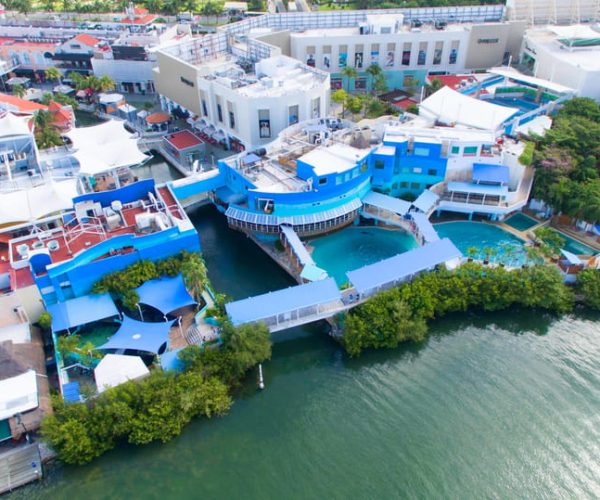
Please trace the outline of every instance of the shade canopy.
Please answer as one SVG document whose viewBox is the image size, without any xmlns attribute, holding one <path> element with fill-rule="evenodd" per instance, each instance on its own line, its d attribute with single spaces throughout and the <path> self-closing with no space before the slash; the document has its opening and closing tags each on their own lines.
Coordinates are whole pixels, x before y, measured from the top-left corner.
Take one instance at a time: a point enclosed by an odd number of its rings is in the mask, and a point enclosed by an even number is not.
<svg viewBox="0 0 600 500">
<path fill-rule="evenodd" d="M 426 213 L 436 204 L 439 199 L 438 195 L 428 189 L 424 190 L 413 203 L 414 207 L 423 212 Z"/>
<path fill-rule="evenodd" d="M 27 136 L 31 136 L 31 131 L 28 124 L 31 120 L 31 116 L 24 117 L 13 115 L 15 114 L 9 112 L 0 118 L 0 136 L 4 137 Z"/>
<path fill-rule="evenodd" d="M 159 354 L 163 345 L 168 342 L 170 329 L 175 321 L 161 322 L 143 322 L 135 320 L 127 316 L 124 316 L 121 326 L 117 332 L 111 337 L 109 341 L 101 346 L 97 347 L 98 350 L 134 350 L 142 352 L 147 352 L 155 354 Z"/>
<path fill-rule="evenodd" d="M 52 330 L 56 332 L 65 330 L 118 315 L 119 313 L 110 295 L 107 293 L 98 295 L 87 295 L 50 305 L 46 308 L 52 317 Z"/>
<path fill-rule="evenodd" d="M 125 122 L 110 120 L 104 123 L 94 126 L 73 129 L 65 134 L 72 141 L 75 152 L 72 156 L 80 163 L 80 174 L 92 176 L 118 168 L 136 165 L 147 160 L 148 156 L 141 152 L 138 146 L 136 136 L 127 131 L 124 127 Z"/>
<path fill-rule="evenodd" d="M 94 375 L 98 392 L 102 392 L 109 388 L 114 387 L 130 380 L 134 380 L 146 375 L 150 372 L 143 361 L 139 356 L 135 356 L 112 354 L 106 354 L 102 359 L 94 370 Z"/>
<path fill-rule="evenodd" d="M 72 200 L 77 194 L 77 182 L 75 178 L 58 182 L 50 181 L 35 187 L 0 194 L 0 225 L 19 222 L 30 222 L 52 213 L 72 208 L 73 204 Z"/>
<path fill-rule="evenodd" d="M 567 251 L 568 250 L 561 249 L 561 253 L 567 262 L 571 265 L 583 265 L 583 261 L 576 255 L 571 252 Z"/>
<path fill-rule="evenodd" d="M 341 299 L 341 294 L 333 278 L 325 279 L 276 291 L 226 304 L 226 311 L 234 325 L 238 325 L 263 320 L 275 316 L 326 303 Z"/>
<path fill-rule="evenodd" d="M 423 213 L 417 212 L 413 212 L 411 216 L 417 227 L 419 231 L 423 237 L 424 241 L 428 243 L 439 240 L 439 237 L 435 229 L 429 220 L 427 215 Z"/>
<path fill-rule="evenodd" d="M 401 282 L 413 275 L 461 257 L 461 253 L 449 239 L 445 238 L 428 244 L 424 246 L 360 268 L 347 273 L 350 282 L 360 294 L 370 294 L 388 286 Z"/>
<path fill-rule="evenodd" d="M 485 130 L 496 131 L 509 119 L 518 113 L 520 109 L 497 105 L 464 95 L 448 87 L 443 87 L 422 102 L 419 107 L 419 115 L 449 125 L 460 125 Z"/>
<path fill-rule="evenodd" d="M 473 170 L 472 177 L 474 182 L 479 183 L 508 184 L 510 178 L 509 167 L 502 165 L 481 164 L 475 163 L 473 166 Z"/>
<path fill-rule="evenodd" d="M 396 198 L 380 193 L 369 191 L 363 199 L 363 203 L 371 205 L 377 208 L 381 209 L 401 215 L 405 215 L 411 209 L 411 203 L 407 201 Z"/>
<path fill-rule="evenodd" d="M 472 194 L 493 196 L 506 197 L 508 194 L 508 186 L 492 185 L 486 185 L 463 182 L 457 182 L 453 181 L 447 183 L 447 190 L 450 192 L 455 192 L 468 194 Z"/>
<path fill-rule="evenodd" d="M 188 292 L 181 274 L 171 278 L 164 278 L 147 281 L 135 290 L 139 296 L 139 302 L 151 306 L 155 308 L 165 315 L 179 308 L 196 304 L 196 302 Z"/>
</svg>

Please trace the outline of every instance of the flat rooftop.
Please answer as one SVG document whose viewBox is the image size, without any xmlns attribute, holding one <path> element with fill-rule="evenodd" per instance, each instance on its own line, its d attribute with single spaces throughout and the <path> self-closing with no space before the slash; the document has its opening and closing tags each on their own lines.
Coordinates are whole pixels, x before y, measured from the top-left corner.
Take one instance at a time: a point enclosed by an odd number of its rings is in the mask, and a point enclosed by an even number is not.
<svg viewBox="0 0 600 500">
<path fill-rule="evenodd" d="M 548 52 L 558 59 L 567 64 L 578 66 L 590 70 L 600 70 L 600 45 L 583 46 L 576 46 L 570 47 L 559 41 L 568 39 L 577 40 L 589 40 L 590 34 L 588 26 L 581 26 L 581 28 L 587 28 L 582 33 L 581 37 L 576 36 L 577 31 L 573 30 L 563 33 L 557 30 L 558 27 L 549 27 L 531 29 L 526 32 L 526 38 L 540 45 Z M 597 32 L 596 36 L 600 41 L 600 32 Z"/>
</svg>

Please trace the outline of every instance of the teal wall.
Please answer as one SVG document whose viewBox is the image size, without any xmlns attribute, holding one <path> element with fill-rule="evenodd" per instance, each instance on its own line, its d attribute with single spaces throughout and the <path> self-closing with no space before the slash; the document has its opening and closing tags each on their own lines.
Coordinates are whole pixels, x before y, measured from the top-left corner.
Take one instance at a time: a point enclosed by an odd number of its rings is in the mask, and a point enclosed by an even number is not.
<svg viewBox="0 0 600 500">
<path fill-rule="evenodd" d="M 425 79 L 427 75 L 427 70 L 398 70 L 394 71 L 384 71 L 385 76 L 388 89 L 403 89 L 405 77 L 412 76 L 415 82 L 415 87 L 419 87 L 425 84 Z M 332 73 L 330 78 L 342 78 L 343 89 L 352 91 L 356 90 L 354 86 L 354 79 L 351 79 L 350 88 L 348 86 L 348 78 L 339 73 Z M 359 78 L 364 77 L 366 78 L 367 87 L 366 90 L 368 91 L 372 90 L 372 77 L 364 71 L 358 73 Z M 362 88 L 357 91 L 364 91 Z"/>
</svg>

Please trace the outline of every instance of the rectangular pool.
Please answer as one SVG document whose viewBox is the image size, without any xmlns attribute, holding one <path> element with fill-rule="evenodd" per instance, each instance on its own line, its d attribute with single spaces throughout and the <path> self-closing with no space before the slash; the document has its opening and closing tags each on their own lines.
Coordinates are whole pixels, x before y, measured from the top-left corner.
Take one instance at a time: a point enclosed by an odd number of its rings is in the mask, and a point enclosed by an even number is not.
<svg viewBox="0 0 600 500">
<path fill-rule="evenodd" d="M 554 229 L 551 229 L 554 231 L 567 241 L 566 242 L 563 249 L 574 254 L 579 255 L 596 255 L 597 251 L 590 247 L 569 236 L 564 233 Z"/>
<path fill-rule="evenodd" d="M 520 231 L 526 231 L 532 227 L 538 224 L 538 221 L 520 212 L 503 221 L 508 225 Z"/>
</svg>

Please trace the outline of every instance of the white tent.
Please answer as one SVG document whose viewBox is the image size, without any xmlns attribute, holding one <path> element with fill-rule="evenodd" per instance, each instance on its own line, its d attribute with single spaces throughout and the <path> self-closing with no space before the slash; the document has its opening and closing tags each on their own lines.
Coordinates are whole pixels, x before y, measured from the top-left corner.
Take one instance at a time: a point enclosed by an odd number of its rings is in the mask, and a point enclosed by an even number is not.
<svg viewBox="0 0 600 500">
<path fill-rule="evenodd" d="M 0 137 L 23 136 L 28 136 L 32 134 L 28 124 L 32 117 L 19 117 L 8 111 L 5 115 L 0 118 Z"/>
<path fill-rule="evenodd" d="M 122 167 L 126 167 L 138 164 L 147 160 L 148 156 L 139 150 L 136 136 L 127 131 L 124 127 L 124 121 L 110 120 L 104 123 L 95 126 L 73 129 L 65 134 L 72 142 L 75 152 L 72 156 L 80 163 L 80 174 L 92 176 Z"/>
<path fill-rule="evenodd" d="M 60 181 L 49 181 L 44 184 L 32 188 L 3 193 L 0 193 L 0 224 L 5 224 L 19 222 L 32 222 L 48 214 L 72 208 L 73 204 L 72 199 L 78 195 L 76 178 Z"/>
<path fill-rule="evenodd" d="M 443 87 L 422 102 L 419 106 L 419 115 L 425 118 L 443 123 L 447 125 L 459 125 L 484 130 L 497 131 L 505 122 L 519 111 L 517 108 L 505 107 L 464 95 L 448 87 Z"/>
<path fill-rule="evenodd" d="M 100 362 L 95 369 L 94 372 L 98 392 L 102 392 L 109 388 L 114 387 L 127 381 L 137 379 L 146 375 L 150 372 L 142 360 L 139 356 L 134 356 L 114 354 L 107 354 Z"/>
<path fill-rule="evenodd" d="M 38 406 L 38 396 L 36 372 L 33 370 L 29 370 L 21 374 L 10 378 L 7 378 L 0 381 L 0 420 L 6 419 L 20 413 L 34 409 Z"/>
</svg>

